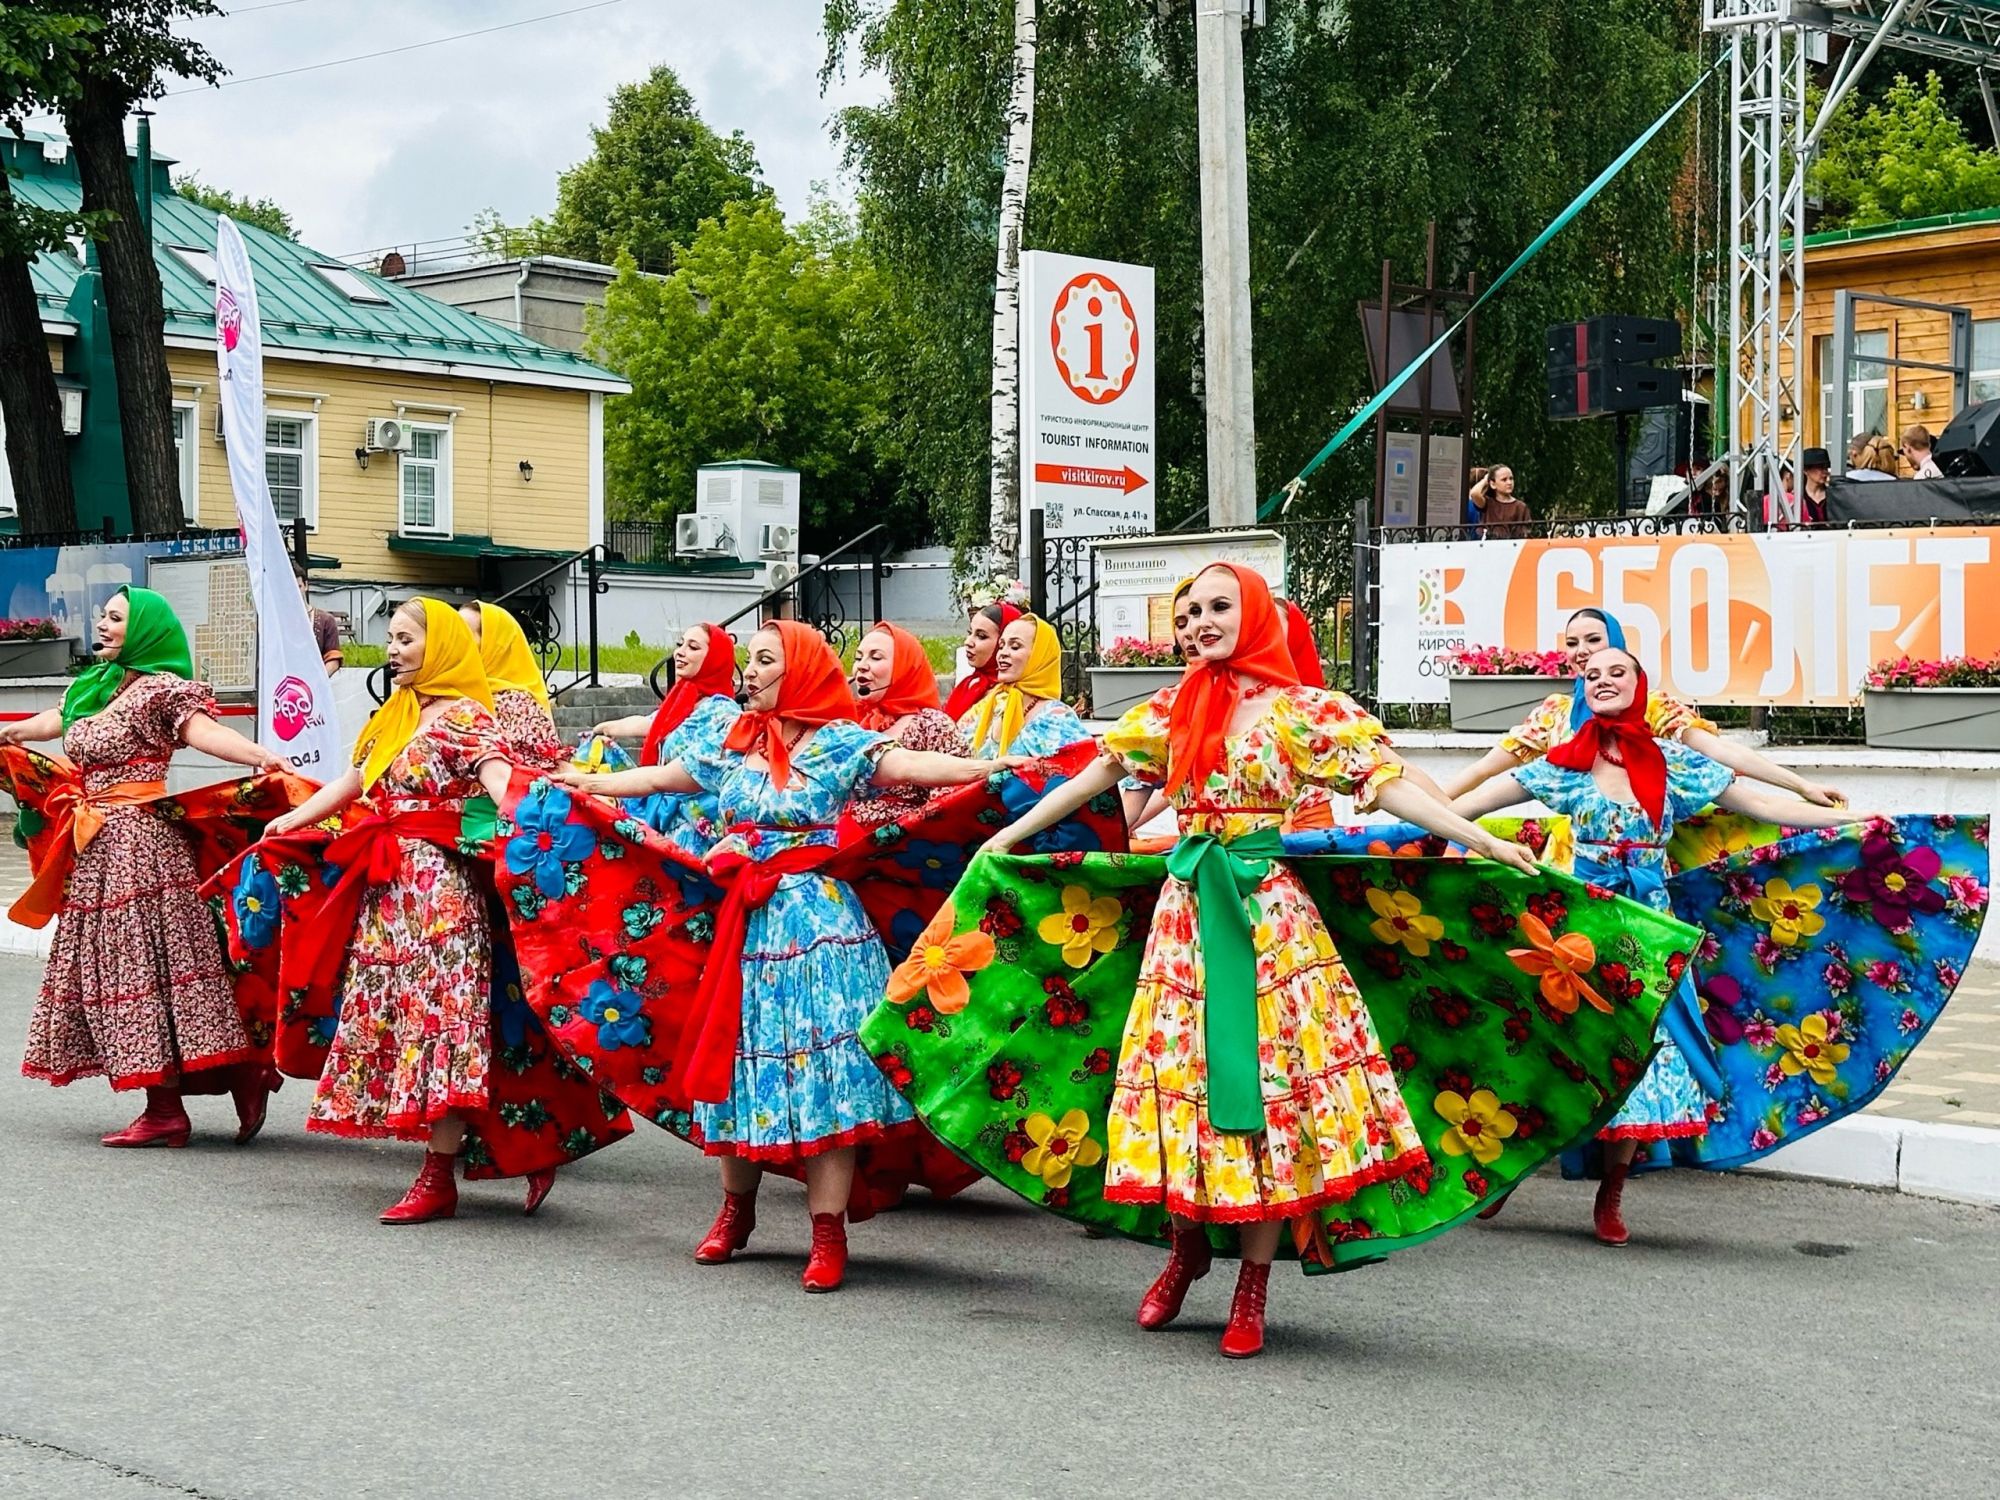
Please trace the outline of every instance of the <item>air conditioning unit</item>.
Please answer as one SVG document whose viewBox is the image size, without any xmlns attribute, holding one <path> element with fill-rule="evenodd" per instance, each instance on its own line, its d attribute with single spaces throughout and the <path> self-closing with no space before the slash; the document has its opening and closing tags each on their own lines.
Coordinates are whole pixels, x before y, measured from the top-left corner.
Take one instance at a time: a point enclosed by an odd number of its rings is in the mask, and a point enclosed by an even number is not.
<svg viewBox="0 0 2000 1500">
<path fill-rule="evenodd" d="M 792 582 L 797 576 L 799 570 L 795 564 L 780 561 L 767 564 L 766 571 L 766 589 L 778 589 Z"/>
<path fill-rule="evenodd" d="M 683 556 L 720 555 L 727 552 L 726 527 L 714 517 L 694 514 L 683 514 L 675 518 L 675 552 Z"/>
<path fill-rule="evenodd" d="M 366 424 L 364 447 L 371 452 L 408 452 L 412 446 L 412 435 L 408 424 L 401 419 L 389 418 L 369 418 Z"/>
<path fill-rule="evenodd" d="M 760 556 L 769 559 L 785 559 L 795 555 L 798 547 L 798 528 L 787 524 L 766 524 L 761 527 Z"/>
</svg>

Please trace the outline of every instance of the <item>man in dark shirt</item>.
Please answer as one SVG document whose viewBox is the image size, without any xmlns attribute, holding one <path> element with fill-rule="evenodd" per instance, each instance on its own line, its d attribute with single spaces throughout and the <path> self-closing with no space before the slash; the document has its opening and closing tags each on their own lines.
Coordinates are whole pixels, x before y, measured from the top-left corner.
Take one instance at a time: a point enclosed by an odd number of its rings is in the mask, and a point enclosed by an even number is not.
<svg viewBox="0 0 2000 1500">
<path fill-rule="evenodd" d="M 317 647 L 329 676 L 338 672 L 344 664 L 344 654 L 341 645 L 338 622 L 335 616 L 312 605 L 308 575 L 304 571 L 295 567 L 294 572 L 311 621 Z"/>
</svg>

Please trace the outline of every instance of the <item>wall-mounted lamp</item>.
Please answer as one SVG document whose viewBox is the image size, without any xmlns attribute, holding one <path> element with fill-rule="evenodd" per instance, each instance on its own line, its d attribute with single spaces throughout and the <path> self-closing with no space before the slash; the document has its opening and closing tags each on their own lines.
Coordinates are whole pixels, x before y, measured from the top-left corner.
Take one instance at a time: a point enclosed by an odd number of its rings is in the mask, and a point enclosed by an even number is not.
<svg viewBox="0 0 2000 1500">
<path fill-rule="evenodd" d="M 1911 397 L 1911 405 L 1913 410 L 1921 412 L 1927 410 L 1929 404 L 1927 394 L 1921 390 L 1916 390 Z"/>
<path fill-rule="evenodd" d="M 364 447 L 357 447 L 354 451 L 354 456 L 358 466 L 362 470 L 367 470 L 369 466 L 369 451 Z"/>
<path fill-rule="evenodd" d="M 518 464 L 518 471 L 523 482 L 531 482 L 533 478 L 534 468 L 529 460 L 523 459 Z"/>
</svg>

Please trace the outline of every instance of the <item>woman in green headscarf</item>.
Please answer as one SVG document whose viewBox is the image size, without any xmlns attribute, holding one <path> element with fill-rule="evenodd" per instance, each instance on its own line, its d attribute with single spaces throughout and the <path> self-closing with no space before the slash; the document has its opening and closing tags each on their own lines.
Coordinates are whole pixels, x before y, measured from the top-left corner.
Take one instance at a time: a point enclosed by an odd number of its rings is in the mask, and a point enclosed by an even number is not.
<svg viewBox="0 0 2000 1500">
<path fill-rule="evenodd" d="M 260 772 L 284 772 L 283 759 L 218 722 L 209 688 L 193 679 L 187 633 L 161 594 L 129 586 L 111 597 L 96 620 L 96 661 L 72 682 L 60 707 L 0 728 L 0 747 L 61 739 L 74 768 L 6 749 L 7 783 L 47 825 L 30 845 L 38 860 L 34 884 L 13 910 L 14 919 L 39 927 L 54 916 L 57 925 L 43 984 L 29 1023 L 23 1073 L 58 1085 L 101 1074 L 118 1090 L 146 1088 L 147 1108 L 131 1125 L 102 1139 L 109 1146 L 182 1146 L 191 1132 L 181 1093 L 230 1091 L 238 1104 L 240 1141 L 257 1133 L 275 1076 L 268 1070 L 268 1035 L 258 1044 L 246 1029 L 210 911 L 200 897 L 198 805 L 212 799 L 241 819 L 283 810 L 295 790 L 284 782 L 260 781 L 167 799 L 167 766 L 178 745 Z"/>
</svg>

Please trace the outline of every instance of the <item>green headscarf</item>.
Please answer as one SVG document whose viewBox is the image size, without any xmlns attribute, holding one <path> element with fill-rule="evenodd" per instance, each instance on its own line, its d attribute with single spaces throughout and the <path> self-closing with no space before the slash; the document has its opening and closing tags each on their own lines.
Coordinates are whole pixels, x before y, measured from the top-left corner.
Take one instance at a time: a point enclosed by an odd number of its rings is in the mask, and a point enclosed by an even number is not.
<svg viewBox="0 0 2000 1500">
<path fill-rule="evenodd" d="M 128 619 L 124 642 L 115 659 L 90 665 L 72 682 L 63 699 L 61 712 L 64 729 L 106 707 L 120 688 L 128 671 L 144 675 L 163 673 L 192 679 L 193 666 L 186 632 L 167 600 L 157 592 L 126 585 L 118 591 L 128 598 Z"/>
</svg>

